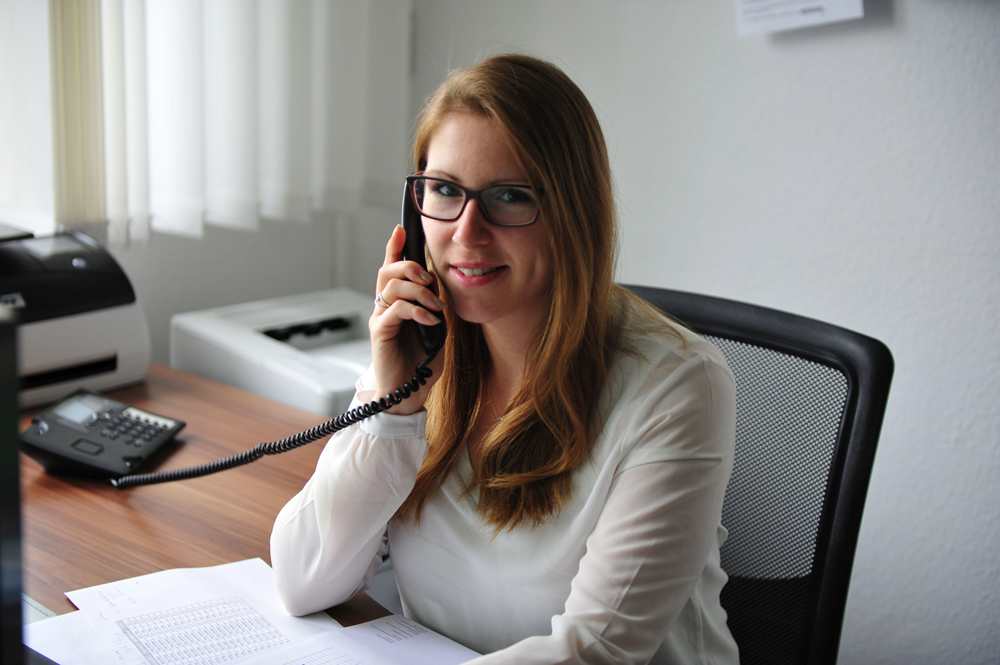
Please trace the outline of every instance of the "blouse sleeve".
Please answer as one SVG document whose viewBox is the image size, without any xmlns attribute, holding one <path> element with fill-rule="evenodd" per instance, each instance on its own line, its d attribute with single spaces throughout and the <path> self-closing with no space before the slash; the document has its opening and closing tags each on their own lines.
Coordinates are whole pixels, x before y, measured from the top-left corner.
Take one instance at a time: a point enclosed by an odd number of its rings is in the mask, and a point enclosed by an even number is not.
<svg viewBox="0 0 1000 665">
<path fill-rule="evenodd" d="M 426 411 L 407 416 L 379 414 L 334 434 L 326 444 L 313 475 L 300 492 L 287 503 L 277 516 L 270 540 L 271 560 L 279 595 L 289 613 L 299 616 L 322 610 L 343 602 L 370 584 L 374 572 L 387 550 L 386 525 L 410 492 L 428 448 L 424 433 Z M 351 407 L 369 400 L 371 391 L 359 390 Z"/>
<path fill-rule="evenodd" d="M 735 422 L 735 386 L 728 368 L 700 355 L 673 371 L 667 381 L 651 388 L 636 406 L 624 436 L 627 451 L 619 463 L 605 506 L 589 539 L 562 615 L 552 617 L 550 635 L 529 638 L 471 662 L 479 665 L 513 663 L 646 663 L 652 657 L 694 591 L 708 560 L 717 547 L 723 497 L 733 461 Z"/>
</svg>

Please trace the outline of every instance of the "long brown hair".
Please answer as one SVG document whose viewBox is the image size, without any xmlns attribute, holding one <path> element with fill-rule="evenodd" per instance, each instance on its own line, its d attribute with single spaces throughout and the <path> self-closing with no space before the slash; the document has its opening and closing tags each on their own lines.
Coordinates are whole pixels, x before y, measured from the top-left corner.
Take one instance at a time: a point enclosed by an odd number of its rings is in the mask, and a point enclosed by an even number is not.
<svg viewBox="0 0 1000 665">
<path fill-rule="evenodd" d="M 613 282 L 617 243 L 617 226 L 611 172 L 604 138 L 596 115 L 582 91 L 555 65 L 523 55 L 509 54 L 490 57 L 469 68 L 453 72 L 430 99 L 419 120 L 414 143 L 415 169 L 423 170 L 431 138 L 445 115 L 456 111 L 478 113 L 494 122 L 536 191 L 542 191 L 540 222 L 547 228 L 553 265 L 551 309 L 526 364 L 532 370 L 510 401 L 508 414 L 486 434 L 471 488 L 479 487 L 478 511 L 496 533 L 523 523 L 535 526 L 559 510 L 570 495 L 572 471 L 588 459 L 595 433 L 593 416 L 617 342 L 623 306 L 628 298 Z M 396 514 L 398 520 L 416 520 L 456 463 L 483 412 L 485 383 L 490 372 L 490 355 L 480 326 L 463 321 L 446 308 L 448 332 L 443 373 L 428 399 L 427 435 L 430 449 L 411 492 Z"/>
</svg>

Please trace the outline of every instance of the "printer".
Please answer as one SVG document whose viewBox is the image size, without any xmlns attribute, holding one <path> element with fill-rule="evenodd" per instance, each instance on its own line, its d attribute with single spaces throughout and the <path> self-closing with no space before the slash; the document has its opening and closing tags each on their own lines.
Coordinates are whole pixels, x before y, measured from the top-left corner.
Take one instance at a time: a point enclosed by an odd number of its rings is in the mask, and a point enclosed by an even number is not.
<svg viewBox="0 0 1000 665">
<path fill-rule="evenodd" d="M 371 363 L 371 349 L 367 323 L 372 311 L 372 297 L 349 289 L 329 289 L 319 291 L 173 315 L 170 324 L 170 367 L 223 382 L 313 413 L 335 416 L 347 411 L 355 391 L 355 384 Z"/>
<path fill-rule="evenodd" d="M 93 239 L 82 233 L 71 232 L 39 237 L 16 237 L 0 240 L 0 302 L 18 312 L 18 350 L 19 406 L 23 408 L 54 401 L 79 388 L 101 391 L 141 382 L 147 375 L 150 359 L 150 339 L 144 312 L 128 278 L 112 256 Z"/>
</svg>

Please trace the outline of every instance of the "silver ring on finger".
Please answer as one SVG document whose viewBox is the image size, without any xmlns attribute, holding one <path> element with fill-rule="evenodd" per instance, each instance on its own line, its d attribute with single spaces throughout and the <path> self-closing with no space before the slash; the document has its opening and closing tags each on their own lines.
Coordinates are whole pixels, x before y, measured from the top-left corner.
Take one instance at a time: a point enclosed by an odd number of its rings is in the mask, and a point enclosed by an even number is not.
<svg viewBox="0 0 1000 665">
<path fill-rule="evenodd" d="M 388 309 L 389 305 L 383 298 L 382 291 L 379 291 L 376 296 L 375 301 L 374 299 L 374 304 L 384 310 Z"/>
</svg>

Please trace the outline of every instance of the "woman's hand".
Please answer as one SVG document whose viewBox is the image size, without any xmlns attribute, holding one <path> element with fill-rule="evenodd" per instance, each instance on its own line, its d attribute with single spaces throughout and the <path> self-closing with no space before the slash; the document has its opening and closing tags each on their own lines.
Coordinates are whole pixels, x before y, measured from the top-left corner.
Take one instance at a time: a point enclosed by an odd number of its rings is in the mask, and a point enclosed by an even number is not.
<svg viewBox="0 0 1000 665">
<path fill-rule="evenodd" d="M 443 315 L 444 304 L 432 290 L 436 280 L 415 261 L 402 261 L 402 253 L 405 242 L 405 232 L 401 226 L 396 226 L 387 244 L 384 262 L 378 273 L 376 292 L 380 296 L 369 321 L 373 362 L 376 381 L 376 399 L 393 392 L 413 377 L 416 367 L 426 356 L 415 333 L 405 322 L 409 321 L 430 326 L 439 324 Z M 388 412 L 399 415 L 413 414 L 423 408 L 429 389 L 440 376 L 443 365 L 443 354 L 439 354 L 430 366 L 434 373 L 425 386 Z"/>
</svg>

